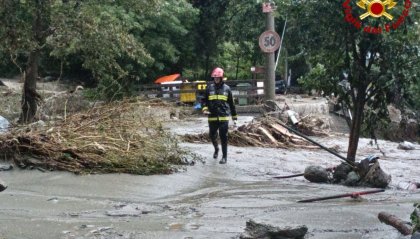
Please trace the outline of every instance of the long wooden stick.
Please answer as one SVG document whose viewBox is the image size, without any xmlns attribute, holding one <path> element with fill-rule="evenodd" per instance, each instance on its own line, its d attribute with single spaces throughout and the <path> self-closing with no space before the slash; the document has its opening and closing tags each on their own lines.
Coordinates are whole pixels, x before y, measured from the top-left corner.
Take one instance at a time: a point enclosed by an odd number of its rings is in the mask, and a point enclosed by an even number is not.
<svg viewBox="0 0 420 239">
<path fill-rule="evenodd" d="M 336 195 L 324 197 L 315 198 L 303 200 L 297 201 L 300 202 L 312 202 L 326 200 L 340 198 L 346 197 L 350 197 L 355 198 L 361 195 L 377 193 L 386 191 L 383 189 L 379 189 L 377 190 L 373 190 L 358 192 L 349 193 Z"/>
<path fill-rule="evenodd" d="M 284 176 L 275 176 L 272 178 L 278 179 L 291 178 L 295 177 L 304 176 L 304 173 L 298 173 L 300 174 L 296 174 Z"/>
<path fill-rule="evenodd" d="M 290 178 L 296 177 L 303 176 L 304 176 L 304 173 L 300 173 L 298 174 L 289 175 L 283 176 L 275 176 L 271 178 L 279 179 Z M 331 172 L 333 172 L 336 168 L 335 166 L 333 167 L 326 168 L 326 171 Z"/>
</svg>

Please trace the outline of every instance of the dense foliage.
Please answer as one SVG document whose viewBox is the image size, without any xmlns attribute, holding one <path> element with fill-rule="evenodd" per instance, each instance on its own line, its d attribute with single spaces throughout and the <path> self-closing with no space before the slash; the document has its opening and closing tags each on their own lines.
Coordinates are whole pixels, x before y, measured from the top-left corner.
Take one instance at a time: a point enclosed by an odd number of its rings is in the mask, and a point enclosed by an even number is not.
<svg viewBox="0 0 420 239">
<path fill-rule="evenodd" d="M 32 69 L 30 64 L 39 63 L 37 74 L 41 77 L 50 75 L 73 79 L 96 86 L 97 95 L 110 100 L 132 94 L 137 84 L 150 83 L 159 76 L 180 72 L 185 77 L 198 80 L 207 79 L 212 67 L 219 66 L 225 68 L 228 79 L 242 79 L 251 77 L 250 66 L 263 65 L 264 59 L 256 41 L 265 28 L 265 20 L 261 5 L 263 1 L 247 0 L 214 1 L 196 0 L 105 0 L 66 0 L 32 1 L 0 0 L 0 58 L 0 74 L 4 76 L 25 72 Z M 308 89 L 314 89 L 329 95 L 333 93 L 352 111 L 355 120 L 350 125 L 355 135 L 350 136 L 355 140 L 361 130 L 374 133 L 376 124 L 362 124 L 368 122 L 377 122 L 387 116 L 386 104 L 393 103 L 402 110 L 407 106 L 420 108 L 419 66 L 420 32 L 418 21 L 418 7 L 411 6 L 409 13 L 397 28 L 377 34 L 367 33 L 346 21 L 346 6 L 351 9 L 351 14 L 357 18 L 365 11 L 356 6 L 356 1 L 276 0 L 277 6 L 275 28 L 280 35 L 286 25 L 281 54 L 276 74 L 284 78 L 292 71 L 292 83 L 297 84 L 296 78 L 301 77 L 300 84 Z M 389 21 L 386 17 L 379 18 L 367 17 L 362 24 L 376 27 L 385 25 Z M 396 7 L 388 11 L 395 16 L 394 23 L 404 10 L 404 2 L 399 0 Z"/>
</svg>

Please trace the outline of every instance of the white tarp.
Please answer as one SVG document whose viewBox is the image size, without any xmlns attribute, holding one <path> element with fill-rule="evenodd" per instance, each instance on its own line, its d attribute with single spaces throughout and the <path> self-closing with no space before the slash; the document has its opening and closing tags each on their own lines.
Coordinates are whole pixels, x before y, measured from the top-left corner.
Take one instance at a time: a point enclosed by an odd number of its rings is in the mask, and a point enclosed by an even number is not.
<svg viewBox="0 0 420 239">
<path fill-rule="evenodd" d="M 0 133 L 4 133 L 8 131 L 9 123 L 9 121 L 5 118 L 1 116 L 0 117 Z"/>
</svg>

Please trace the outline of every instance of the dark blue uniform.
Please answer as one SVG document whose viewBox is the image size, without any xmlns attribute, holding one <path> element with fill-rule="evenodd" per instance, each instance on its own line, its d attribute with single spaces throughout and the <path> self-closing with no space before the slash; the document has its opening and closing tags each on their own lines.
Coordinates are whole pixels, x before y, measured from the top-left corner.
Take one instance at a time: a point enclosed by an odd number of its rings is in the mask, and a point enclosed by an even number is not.
<svg viewBox="0 0 420 239">
<path fill-rule="evenodd" d="M 217 134 L 218 129 L 219 131 L 219 135 L 221 140 L 223 157 L 226 161 L 227 155 L 228 127 L 230 116 L 231 116 L 233 120 L 237 120 L 237 116 L 235 106 L 233 100 L 232 93 L 229 86 L 221 82 L 220 84 L 216 84 L 212 83 L 207 87 L 205 95 L 203 99 L 203 111 L 208 111 L 211 113 L 208 115 L 209 129 L 209 133 L 210 137 L 215 149 L 215 159 L 217 156 L 218 151 Z"/>
</svg>

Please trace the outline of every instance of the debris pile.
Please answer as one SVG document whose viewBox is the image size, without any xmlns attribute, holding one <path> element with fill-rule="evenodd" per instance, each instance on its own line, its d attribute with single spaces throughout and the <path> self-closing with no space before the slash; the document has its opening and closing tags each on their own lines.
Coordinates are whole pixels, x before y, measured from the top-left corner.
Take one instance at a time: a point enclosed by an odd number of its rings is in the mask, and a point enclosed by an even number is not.
<svg viewBox="0 0 420 239">
<path fill-rule="evenodd" d="M 284 148 L 295 148 L 318 149 L 318 147 L 313 145 L 303 138 L 288 131 L 289 130 L 282 126 L 283 123 L 278 119 L 271 117 L 264 117 L 257 119 L 246 125 L 241 126 L 236 129 L 229 132 L 229 144 L 242 147 L 249 146 L 267 147 Z M 208 133 L 203 133 L 197 135 L 187 134 L 182 137 L 185 141 L 194 143 L 201 142 L 211 142 Z"/>
<path fill-rule="evenodd" d="M 40 119 L 44 118 L 48 119 L 60 117 L 66 117 L 66 115 L 87 110 L 90 106 L 90 102 L 83 96 L 82 92 L 83 88 L 82 86 L 78 86 L 74 91 L 66 91 L 56 92 L 52 95 L 44 98 L 40 107 L 39 112 L 41 115 Z"/>
<path fill-rule="evenodd" d="M 308 115 L 306 116 L 301 118 L 298 124 L 296 125 L 298 130 L 305 135 L 310 136 L 314 136 L 325 137 L 329 136 L 328 132 L 330 128 L 330 124 L 329 123 L 326 119 L 312 115 Z"/>
<path fill-rule="evenodd" d="M 343 184 L 347 186 L 361 186 L 383 188 L 387 187 L 391 180 L 391 176 L 385 173 L 381 168 L 377 157 L 369 157 L 357 163 L 354 163 L 354 166 L 347 163 L 343 163 L 334 168 L 326 169 L 319 166 L 308 166 L 305 170 L 303 175 L 308 181 L 320 183 L 336 183 Z"/>
<path fill-rule="evenodd" d="M 62 120 L 45 124 L 34 124 L 21 128 L 14 128 L 9 132 L 0 136 L 0 145 L 1 159 L 12 159 L 17 166 L 23 168 L 35 168 L 41 170 L 63 170 L 78 173 L 121 173 L 144 174 L 169 173 L 174 170 L 173 165 L 191 162 L 190 157 L 196 160 L 195 156 L 180 149 L 177 140 L 171 135 L 164 131 L 159 121 L 155 120 L 149 109 L 160 107 L 160 102 L 141 102 L 132 100 L 114 103 L 96 107 L 84 112 L 72 115 Z"/>
</svg>

